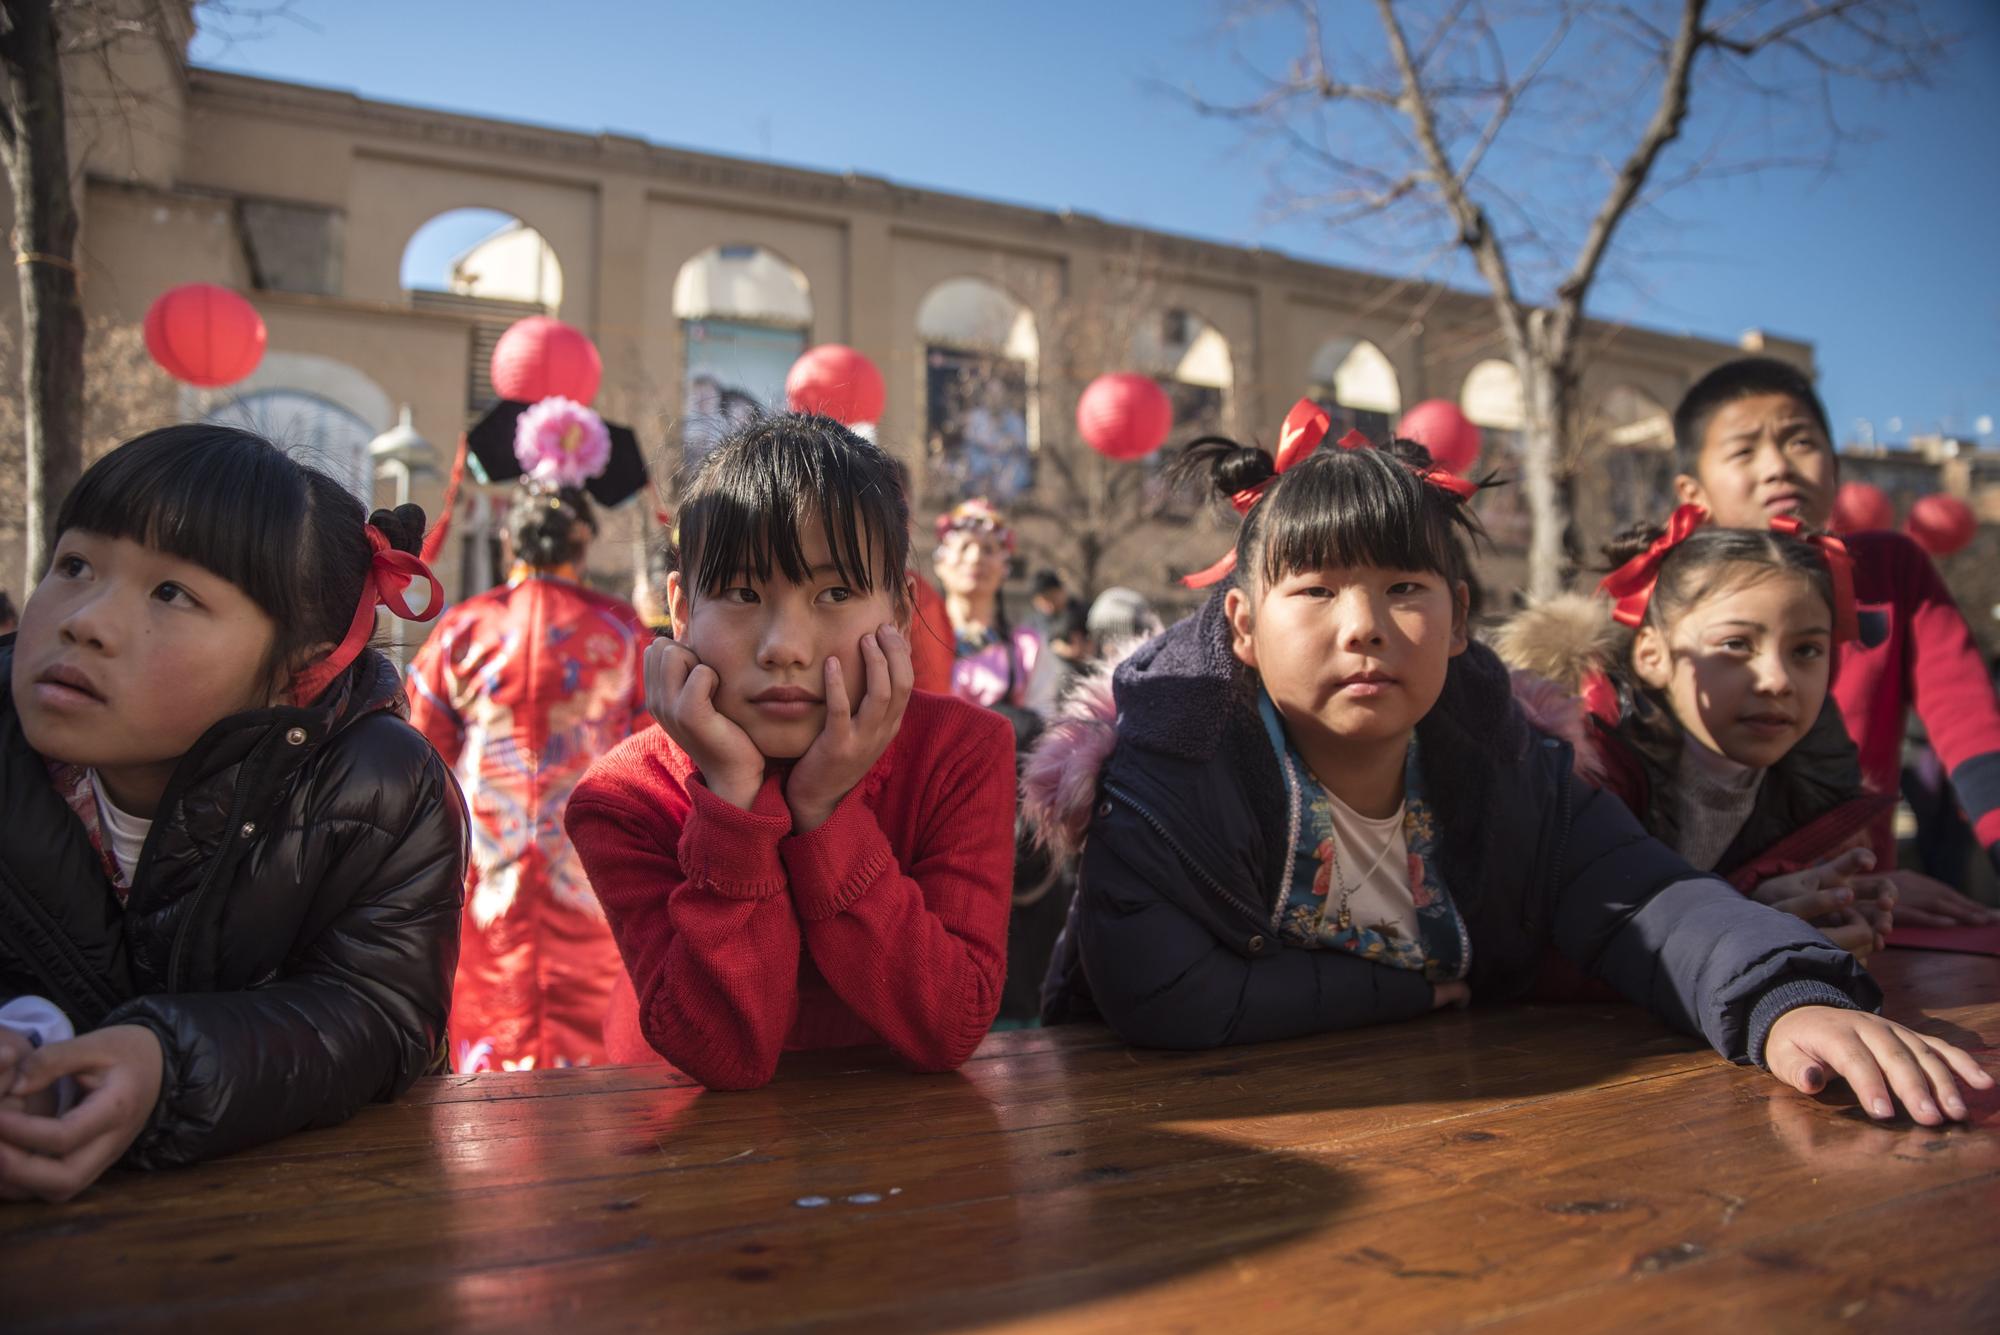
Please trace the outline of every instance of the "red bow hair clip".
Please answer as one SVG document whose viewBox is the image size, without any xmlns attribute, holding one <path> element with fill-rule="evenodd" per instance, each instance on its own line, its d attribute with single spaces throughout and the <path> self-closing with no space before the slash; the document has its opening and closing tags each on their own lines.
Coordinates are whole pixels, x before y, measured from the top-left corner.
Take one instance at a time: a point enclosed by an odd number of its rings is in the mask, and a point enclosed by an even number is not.
<svg viewBox="0 0 2000 1335">
<path fill-rule="evenodd" d="M 1296 403 L 1281 425 L 1279 447 L 1274 457 L 1273 474 L 1255 486 L 1233 494 L 1231 504 L 1240 515 L 1245 514 L 1283 473 L 1307 456 L 1321 443 L 1332 423 L 1327 411 L 1311 399 L 1301 399 Z M 1421 479 L 1462 499 L 1472 497 L 1479 488 L 1477 483 L 1435 466 L 1411 469 Z M 1228 576 L 1235 568 L 1236 556 L 1233 548 L 1210 567 L 1184 577 L 1181 583 L 1190 588 L 1207 588 Z M 1350 430 L 1335 442 L 1342 449 L 1372 448 L 1372 442 L 1359 431 Z"/>
<path fill-rule="evenodd" d="M 1773 532 L 1802 541 L 1818 550 L 1827 569 L 1834 593 L 1833 618 L 1833 634 L 1836 642 L 1858 639 L 1858 620 L 1854 590 L 1852 557 L 1842 540 L 1828 533 L 1811 529 L 1794 515 L 1779 515 L 1771 520 L 1770 527 Z"/>
<path fill-rule="evenodd" d="M 295 705 L 307 706 L 358 657 L 373 631 L 375 607 L 384 605 L 404 621 L 427 622 L 436 618 L 443 608 L 444 592 L 440 581 L 418 555 L 396 549 L 379 529 L 370 523 L 363 530 L 371 551 L 370 565 L 353 619 L 341 643 L 328 655 L 295 678 L 291 692 Z M 431 589 L 424 613 L 411 611 L 404 591 L 418 577 L 427 581 Z"/>
<path fill-rule="evenodd" d="M 1699 528 L 1708 518 L 1707 512 L 1697 505 L 1684 504 L 1674 509 L 1664 533 L 1641 552 L 1604 577 L 1597 588 L 1613 600 L 1612 618 L 1629 627 L 1638 628 L 1644 621 L 1661 566 L 1670 552 Z"/>
</svg>

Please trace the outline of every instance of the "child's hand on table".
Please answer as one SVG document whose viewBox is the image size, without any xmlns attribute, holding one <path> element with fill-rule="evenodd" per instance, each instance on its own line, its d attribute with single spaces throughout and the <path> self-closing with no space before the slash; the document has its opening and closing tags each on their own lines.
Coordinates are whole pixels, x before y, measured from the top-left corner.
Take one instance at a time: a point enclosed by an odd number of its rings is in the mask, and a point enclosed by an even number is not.
<svg viewBox="0 0 2000 1335">
<path fill-rule="evenodd" d="M 1760 882 L 1752 892 L 1752 899 L 1819 927 L 1831 942 L 1863 959 L 1881 948 L 1891 925 L 1891 910 L 1897 901 L 1896 886 L 1885 877 L 1867 875 L 1874 864 L 1873 852 L 1857 846 L 1819 864 Z"/>
<path fill-rule="evenodd" d="M 828 655 L 824 669 L 825 722 L 819 736 L 792 769 L 786 785 L 786 799 L 794 818 L 793 834 L 805 834 L 817 829 L 877 762 L 895 736 L 913 688 L 914 675 L 909 644 L 894 626 L 886 623 L 858 642 L 866 676 L 865 691 L 858 706 L 851 706 L 849 690 L 837 656 Z"/>
<path fill-rule="evenodd" d="M 765 759 L 743 729 L 716 709 L 714 699 L 720 680 L 714 669 L 701 663 L 693 651 L 675 640 L 660 637 L 647 647 L 644 666 L 646 704 L 651 715 L 693 762 L 710 792 L 745 811 L 750 808 L 763 781 Z"/>
<path fill-rule="evenodd" d="M 2000 922 L 2000 912 L 1981 905 L 1948 885 L 1913 870 L 1899 869 L 1885 874 L 1897 888 L 1897 918 L 1902 925 L 1920 927 L 1984 926 Z"/>
<path fill-rule="evenodd" d="M 24 1111 L 0 1110 L 0 1199 L 66 1201 L 84 1190 L 123 1155 L 147 1124 L 158 1100 L 163 1077 L 163 1051 L 153 1030 L 140 1025 L 113 1025 L 35 1050 L 19 1064 L 6 1092 L 12 1097 L 34 1096 L 53 1088 L 60 1077 L 74 1077 L 84 1096 L 61 1117 L 38 1116 Z"/>
<path fill-rule="evenodd" d="M 32 1096 L 18 1096 L 9 1094 L 20 1066 L 36 1049 L 27 1037 L 11 1029 L 0 1027 L 0 1112 L 23 1112 L 40 1116 L 53 1115 L 57 1101 L 57 1093 L 54 1085 Z"/>
<path fill-rule="evenodd" d="M 1994 1088 L 1994 1079 L 1961 1049 L 1870 1013 L 1825 1006 L 1803 1006 L 1784 1013 L 1770 1029 L 1765 1045 L 1764 1064 L 1781 1081 L 1807 1094 L 1819 1094 L 1834 1077 L 1845 1078 L 1863 1108 L 1876 1119 L 1892 1118 L 1897 1100 L 1919 1124 L 1932 1125 L 1969 1116 L 1959 1084 L 1982 1090 Z"/>
</svg>

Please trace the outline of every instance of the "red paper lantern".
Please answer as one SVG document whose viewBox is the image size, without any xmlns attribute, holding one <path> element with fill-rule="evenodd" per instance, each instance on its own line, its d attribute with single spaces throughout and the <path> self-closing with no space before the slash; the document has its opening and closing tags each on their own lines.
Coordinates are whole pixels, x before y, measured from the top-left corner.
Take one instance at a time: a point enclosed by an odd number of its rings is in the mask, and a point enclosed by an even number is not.
<svg viewBox="0 0 2000 1335">
<path fill-rule="evenodd" d="M 1842 484 L 1838 489 L 1832 509 L 1830 527 L 1837 533 L 1893 529 L 1895 522 L 1894 504 L 1881 488 L 1869 483 L 1856 481 Z"/>
<path fill-rule="evenodd" d="M 1125 461 L 1138 459 L 1161 447 L 1172 428 L 1172 405 L 1164 390 L 1151 378 L 1135 372 L 1101 374 L 1086 387 L 1077 404 L 1076 420 L 1079 433 L 1092 448 L 1111 459 Z"/>
<path fill-rule="evenodd" d="M 143 335 L 150 355 L 171 376 L 189 385 L 210 388 L 236 383 L 251 374 L 261 361 L 267 342 L 267 329 L 254 307 L 238 293 L 212 284 L 192 283 L 171 288 L 152 303 L 143 322 Z"/>
<path fill-rule="evenodd" d="M 879 422 L 887 399 L 883 375 L 867 356 L 842 344 L 822 344 L 809 349 L 800 356 L 789 371 L 785 385 L 788 403 L 793 411 L 819 413 L 851 426 Z"/>
<path fill-rule="evenodd" d="M 490 364 L 490 378 L 495 390 L 506 400 L 531 403 L 559 395 L 585 405 L 592 404 L 602 377 L 602 361 L 592 341 L 576 328 L 552 317 L 536 316 L 523 319 L 510 326 L 495 345 Z"/>
<path fill-rule="evenodd" d="M 1905 526 L 1909 535 L 1932 556 L 1946 556 L 1961 550 L 1970 543 L 1977 529 L 1977 520 L 1971 508 L 1964 500 L 1948 495 L 1934 494 L 1922 497 L 1913 504 Z"/>
<path fill-rule="evenodd" d="M 1477 460 L 1481 451 L 1482 433 L 1465 415 L 1458 405 L 1444 399 L 1431 399 L 1418 403 L 1403 416 L 1396 429 L 1397 436 L 1423 444 L 1437 465 L 1455 474 L 1463 475 Z"/>
</svg>

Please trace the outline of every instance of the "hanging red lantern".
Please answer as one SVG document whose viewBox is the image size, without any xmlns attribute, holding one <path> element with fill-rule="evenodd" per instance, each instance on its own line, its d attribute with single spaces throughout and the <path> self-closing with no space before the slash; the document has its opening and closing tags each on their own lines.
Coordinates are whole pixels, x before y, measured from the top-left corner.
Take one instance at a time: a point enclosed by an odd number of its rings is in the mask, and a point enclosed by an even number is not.
<svg viewBox="0 0 2000 1335">
<path fill-rule="evenodd" d="M 1977 529 L 1977 520 L 1972 508 L 1963 500 L 1950 495 L 1932 494 L 1920 498 L 1913 504 L 1905 526 L 1907 533 L 1932 556 L 1946 556 L 1960 551 L 1970 543 Z"/>
<path fill-rule="evenodd" d="M 1423 445 L 1430 453 L 1434 463 L 1452 473 L 1462 475 L 1478 460 L 1482 442 L 1481 429 L 1469 420 L 1457 404 L 1441 399 L 1431 399 L 1418 403 L 1403 416 L 1396 429 L 1397 436 Z"/>
<path fill-rule="evenodd" d="M 881 372 L 867 356 L 850 347 L 838 344 L 822 344 L 806 350 L 795 362 L 788 373 L 785 386 L 788 404 L 792 411 L 822 414 L 850 426 L 879 422 L 886 403 L 886 388 Z"/>
<path fill-rule="evenodd" d="M 577 328 L 546 315 L 524 318 L 508 328 L 495 345 L 490 364 L 490 381 L 503 399 L 530 404 L 551 397 L 563 397 L 586 406 L 593 402 L 602 378 L 601 357 L 591 340 Z"/>
<path fill-rule="evenodd" d="M 1173 427 L 1171 402 L 1163 389 L 1152 378 L 1134 372 L 1102 374 L 1090 383 L 1079 398 L 1076 413 L 1077 430 L 1091 447 L 1110 459 L 1124 461 L 1138 459 L 1161 447 Z"/>
<path fill-rule="evenodd" d="M 212 284 L 192 283 L 171 288 L 154 301 L 144 317 L 143 334 L 150 355 L 171 377 L 191 385 L 209 389 L 238 382 L 252 373 L 260 363 L 266 347 L 267 329 L 254 307 L 237 292 Z"/>
<path fill-rule="evenodd" d="M 1870 483 L 1855 481 L 1842 484 L 1838 489 L 1831 513 L 1830 526 L 1833 531 L 1841 534 L 1864 531 L 1893 529 L 1895 522 L 1894 504 L 1880 487 Z"/>
</svg>

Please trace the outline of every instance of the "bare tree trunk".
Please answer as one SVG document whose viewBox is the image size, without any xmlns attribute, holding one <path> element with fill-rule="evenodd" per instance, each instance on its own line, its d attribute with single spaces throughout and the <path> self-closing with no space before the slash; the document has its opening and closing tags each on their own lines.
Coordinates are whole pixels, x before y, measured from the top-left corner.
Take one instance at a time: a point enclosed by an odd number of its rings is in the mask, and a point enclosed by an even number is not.
<svg viewBox="0 0 2000 1335">
<path fill-rule="evenodd" d="M 1572 349 L 1567 346 L 1571 326 L 1546 318 L 1546 312 L 1536 311 L 1529 315 L 1526 346 L 1516 350 L 1515 363 L 1524 391 L 1523 480 L 1532 526 L 1528 558 L 1528 594 L 1539 601 L 1564 591 L 1568 583 L 1570 558 L 1565 541 L 1571 527 L 1570 498 L 1561 476 L 1573 455 L 1569 447 L 1576 388 Z"/>
<path fill-rule="evenodd" d="M 0 62 L 4 62 L 9 105 L 0 129 L 0 157 L 4 157 L 15 206 L 14 257 L 21 302 L 24 447 L 27 466 L 26 526 L 28 583 L 36 582 L 46 565 L 55 512 L 81 472 L 82 384 L 85 327 L 74 257 L 78 220 L 72 196 L 57 30 L 50 0 L 3 0 L 4 29 L 0 29 Z"/>
</svg>

